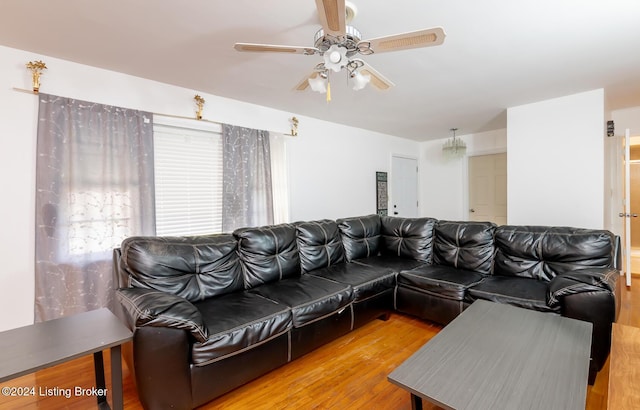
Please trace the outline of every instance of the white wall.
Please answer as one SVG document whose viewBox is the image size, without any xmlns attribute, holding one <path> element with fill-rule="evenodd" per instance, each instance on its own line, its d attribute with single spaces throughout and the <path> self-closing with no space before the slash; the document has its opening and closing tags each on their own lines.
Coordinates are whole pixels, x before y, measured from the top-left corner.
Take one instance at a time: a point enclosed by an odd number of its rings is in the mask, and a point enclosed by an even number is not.
<svg viewBox="0 0 640 410">
<path fill-rule="evenodd" d="M 640 107 L 634 107 L 613 111 L 611 114 L 611 118 L 614 122 L 615 128 L 615 135 L 624 136 L 626 128 L 630 129 L 630 136 L 640 136 Z"/>
<path fill-rule="evenodd" d="M 13 51 L 8 51 L 0 48 L 0 125 L 0 187 L 2 194 L 0 206 L 0 258 L 2 265 L 0 272 L 0 331 L 32 322 L 33 318 L 34 286 L 34 225 L 35 193 L 34 185 L 35 177 L 35 137 L 37 122 L 37 101 L 35 96 L 12 91 L 11 87 L 24 85 L 23 77 L 19 71 L 19 64 L 26 64 L 25 56 Z M 21 57 L 20 63 L 16 60 Z"/>
<path fill-rule="evenodd" d="M 511 108 L 507 110 L 508 172 L 508 219 L 510 224 L 558 225 L 591 228 L 604 228 L 604 146 L 605 130 L 604 107 L 604 91 L 600 89 L 569 96 Z"/>
<path fill-rule="evenodd" d="M 421 187 L 420 194 L 421 214 L 443 220 L 468 220 L 468 156 L 491 154 L 507 151 L 507 141 L 506 128 L 492 131 L 474 134 L 460 135 L 461 139 L 467 143 L 467 156 L 457 160 L 444 160 L 442 153 L 442 146 L 446 139 L 422 142 L 420 147 L 421 159 L 421 170 L 420 175 Z"/>
<path fill-rule="evenodd" d="M 303 128 L 299 131 L 304 134 L 301 138 L 291 140 L 287 147 L 290 169 L 291 221 L 325 218 L 334 219 L 345 217 L 376 213 L 376 184 L 375 171 L 382 171 L 391 172 L 391 154 L 399 154 L 407 156 L 416 155 L 418 142 L 375 133 L 370 131 L 342 126 L 337 124 L 307 119 Z"/>
<path fill-rule="evenodd" d="M 31 79 L 25 67 L 26 62 L 42 59 L 48 68 L 42 78 L 41 92 L 170 115 L 195 116 L 194 94 L 199 94 L 205 98 L 204 118 L 249 127 L 285 133 L 289 131 L 289 118 L 295 115 L 300 119 L 299 137 L 287 140 L 287 149 L 289 156 L 290 220 L 306 220 L 320 218 L 335 218 L 375 212 L 375 171 L 390 171 L 391 154 L 415 155 L 419 146 L 418 142 L 326 122 L 260 106 L 245 103 L 166 84 L 61 60 L 24 51 L 0 47 L 0 185 L 3 194 L 0 204 L 0 257 L 3 264 L 0 270 L 0 331 L 33 322 L 34 284 L 35 145 L 38 102 L 35 95 L 14 91 L 13 87 L 31 89 Z"/>
</svg>

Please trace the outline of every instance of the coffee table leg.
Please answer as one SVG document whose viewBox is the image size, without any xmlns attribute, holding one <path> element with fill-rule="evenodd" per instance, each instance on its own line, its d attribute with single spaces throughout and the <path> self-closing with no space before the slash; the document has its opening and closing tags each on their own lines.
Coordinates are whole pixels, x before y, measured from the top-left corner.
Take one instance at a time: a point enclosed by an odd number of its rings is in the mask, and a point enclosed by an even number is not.
<svg viewBox="0 0 640 410">
<path fill-rule="evenodd" d="M 101 391 L 105 391 L 106 386 L 105 385 L 104 364 L 102 351 L 94 352 L 94 369 L 96 381 L 96 388 Z M 107 398 L 103 395 L 98 395 L 97 400 L 98 408 L 105 408 L 105 404 L 108 408 Z"/>
<path fill-rule="evenodd" d="M 123 410 L 123 396 L 122 373 L 121 345 L 116 345 L 111 348 L 111 360 L 112 382 L 112 387 L 113 409 L 116 410 Z"/>
<path fill-rule="evenodd" d="M 411 400 L 412 410 L 422 410 L 422 399 L 418 396 L 414 394 L 411 394 Z"/>
</svg>

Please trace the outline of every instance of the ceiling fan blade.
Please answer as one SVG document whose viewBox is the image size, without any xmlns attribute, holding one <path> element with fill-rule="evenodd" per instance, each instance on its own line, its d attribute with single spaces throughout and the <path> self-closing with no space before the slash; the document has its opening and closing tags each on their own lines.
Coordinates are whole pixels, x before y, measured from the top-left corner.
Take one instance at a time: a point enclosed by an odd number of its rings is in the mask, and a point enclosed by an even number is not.
<svg viewBox="0 0 640 410">
<path fill-rule="evenodd" d="M 370 76 L 370 84 L 381 90 L 386 90 L 396 85 L 377 71 L 378 70 L 373 69 L 370 65 L 365 63 L 363 67 L 359 71 L 361 74 Z"/>
<path fill-rule="evenodd" d="M 306 76 L 295 86 L 294 90 L 299 91 L 303 91 L 310 87 L 308 80 L 316 78 L 319 74 L 318 72 L 314 71 L 314 72 Z"/>
<path fill-rule="evenodd" d="M 343 36 L 346 32 L 346 11 L 345 0 L 316 0 L 317 9 L 324 32 L 325 36 L 327 34 L 334 36 Z"/>
<path fill-rule="evenodd" d="M 369 47 L 374 53 L 378 53 L 402 50 L 407 49 L 434 46 L 442 44 L 446 36 L 442 27 L 435 27 L 433 28 L 425 29 L 412 32 L 404 33 L 361 41 L 360 44 L 364 44 L 369 43 Z"/>
<path fill-rule="evenodd" d="M 236 43 L 234 46 L 235 50 L 243 52 L 261 52 L 284 53 L 296 54 L 311 55 L 319 53 L 318 49 L 314 47 L 285 46 L 281 45 L 268 45 L 264 44 L 242 43 Z"/>
</svg>

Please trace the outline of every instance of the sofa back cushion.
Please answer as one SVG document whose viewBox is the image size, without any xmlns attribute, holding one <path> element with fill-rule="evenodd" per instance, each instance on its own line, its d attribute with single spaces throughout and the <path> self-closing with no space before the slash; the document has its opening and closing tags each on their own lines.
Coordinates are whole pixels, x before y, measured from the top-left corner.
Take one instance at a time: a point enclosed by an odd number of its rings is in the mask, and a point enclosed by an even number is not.
<svg viewBox="0 0 640 410">
<path fill-rule="evenodd" d="M 495 250 L 494 244 L 495 224 L 490 222 L 466 222 L 438 221 L 435 228 L 434 253 L 434 263 L 477 272 L 486 276 L 491 273 L 493 258 Z"/>
<path fill-rule="evenodd" d="M 494 274 L 499 275 L 525 277 L 548 281 L 565 272 L 578 269 L 597 267 L 607 268 L 616 266 L 617 249 L 615 236 L 610 231 L 560 227 L 530 226 L 499 226 L 496 231 L 496 255 L 494 263 Z"/>
<path fill-rule="evenodd" d="M 381 254 L 387 255 L 397 256 L 416 260 L 428 263 L 432 262 L 434 228 L 437 220 L 432 218 L 406 218 L 385 216 L 381 218 Z"/>
<path fill-rule="evenodd" d="M 244 266 L 245 286 L 251 288 L 267 283 L 290 277 L 299 276 L 301 272 L 299 252 L 296 241 L 296 230 L 293 224 L 281 224 L 261 227 L 237 229 L 233 234 L 239 242 L 239 253 L 242 264 Z"/>
<path fill-rule="evenodd" d="M 324 220 L 305 222 L 299 222 L 295 224 L 296 229 L 297 243 L 300 255 L 302 273 L 309 272 L 321 268 L 325 268 L 345 261 L 345 253 L 337 223 L 333 220 Z"/>
<path fill-rule="evenodd" d="M 231 234 L 214 235 L 182 237 L 131 237 L 124 240 L 121 245 L 120 270 L 126 272 L 129 278 L 129 287 L 153 289 L 176 295 L 191 301 L 197 301 L 213 296 L 244 289 L 244 280 L 237 252 L 237 242 Z"/>
<path fill-rule="evenodd" d="M 366 216 L 339 219 L 336 221 L 339 228 L 345 252 L 345 256 L 348 261 L 365 258 L 378 255 L 379 251 L 380 233 L 381 224 L 379 215 L 373 214 Z"/>
</svg>

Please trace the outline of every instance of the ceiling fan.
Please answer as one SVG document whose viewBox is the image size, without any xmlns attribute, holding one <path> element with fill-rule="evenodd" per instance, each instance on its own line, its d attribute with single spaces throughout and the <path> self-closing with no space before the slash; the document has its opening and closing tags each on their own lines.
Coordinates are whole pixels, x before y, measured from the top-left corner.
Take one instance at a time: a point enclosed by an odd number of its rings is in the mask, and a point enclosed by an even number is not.
<svg viewBox="0 0 640 410">
<path fill-rule="evenodd" d="M 300 92 L 310 87 L 315 91 L 327 94 L 327 101 L 330 101 L 330 88 L 329 77 L 331 72 L 339 72 L 345 68 L 349 77 L 353 82 L 353 89 L 358 90 L 364 88 L 369 82 L 378 89 L 385 90 L 395 85 L 356 55 L 365 55 L 440 45 L 444 42 L 445 32 L 441 27 L 437 27 L 393 35 L 363 40 L 359 31 L 349 24 L 357 12 L 355 6 L 344 0 L 315 0 L 322 27 L 315 35 L 313 47 L 260 44 L 248 43 L 236 43 L 234 47 L 239 52 L 261 52 L 318 55 L 323 57 L 323 61 L 316 65 L 312 73 L 307 76 L 294 88 Z"/>
</svg>

